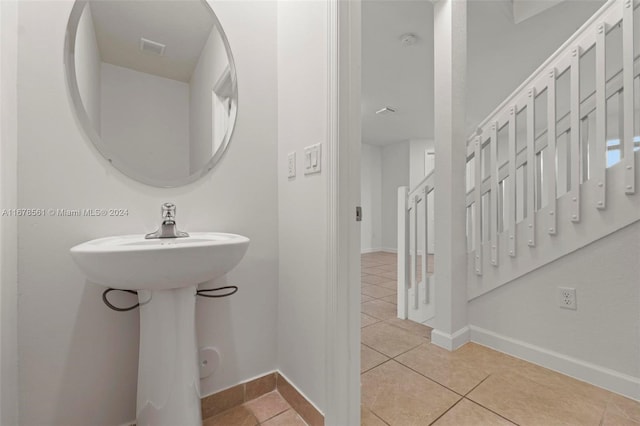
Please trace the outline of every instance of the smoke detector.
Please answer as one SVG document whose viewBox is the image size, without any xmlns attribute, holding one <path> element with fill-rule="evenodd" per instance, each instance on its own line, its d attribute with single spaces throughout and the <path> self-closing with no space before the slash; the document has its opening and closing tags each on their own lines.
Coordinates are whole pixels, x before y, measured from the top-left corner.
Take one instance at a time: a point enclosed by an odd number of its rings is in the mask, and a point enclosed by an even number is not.
<svg viewBox="0 0 640 426">
<path fill-rule="evenodd" d="M 418 40 L 417 36 L 411 33 L 406 33 L 401 36 L 400 39 L 402 46 L 406 47 L 414 45 Z"/>
<path fill-rule="evenodd" d="M 396 112 L 397 111 L 393 108 L 387 106 L 383 108 L 377 111 L 376 110 L 376 114 L 381 115 L 391 114 Z"/>
<path fill-rule="evenodd" d="M 140 38 L 140 50 L 144 52 L 150 53 L 159 56 L 163 56 L 165 51 L 166 45 L 161 43 L 150 40 L 145 38 Z"/>
</svg>

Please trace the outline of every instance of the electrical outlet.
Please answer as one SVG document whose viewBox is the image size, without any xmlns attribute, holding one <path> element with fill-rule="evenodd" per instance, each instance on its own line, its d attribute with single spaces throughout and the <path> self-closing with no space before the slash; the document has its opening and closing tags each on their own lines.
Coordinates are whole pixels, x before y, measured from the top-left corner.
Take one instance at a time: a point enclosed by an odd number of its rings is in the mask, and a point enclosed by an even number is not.
<svg viewBox="0 0 640 426">
<path fill-rule="evenodd" d="M 560 287 L 558 289 L 558 306 L 561 308 L 575 310 L 577 309 L 576 296 L 576 288 Z"/>
</svg>

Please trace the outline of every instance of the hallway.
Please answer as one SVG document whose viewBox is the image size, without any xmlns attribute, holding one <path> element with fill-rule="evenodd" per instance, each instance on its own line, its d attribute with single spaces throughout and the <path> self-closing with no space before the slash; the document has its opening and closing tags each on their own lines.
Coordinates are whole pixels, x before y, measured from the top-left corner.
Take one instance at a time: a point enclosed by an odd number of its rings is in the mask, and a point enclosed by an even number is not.
<svg viewBox="0 0 640 426">
<path fill-rule="evenodd" d="M 640 426 L 640 403 L 538 366 L 470 342 L 453 353 L 430 344 L 431 329 L 426 326 L 396 318 L 396 254 L 378 252 L 362 255 L 362 338 L 361 353 L 362 425 L 373 426 L 429 425 L 446 426 L 508 425 L 512 424 L 542 426 L 557 425 Z"/>
</svg>

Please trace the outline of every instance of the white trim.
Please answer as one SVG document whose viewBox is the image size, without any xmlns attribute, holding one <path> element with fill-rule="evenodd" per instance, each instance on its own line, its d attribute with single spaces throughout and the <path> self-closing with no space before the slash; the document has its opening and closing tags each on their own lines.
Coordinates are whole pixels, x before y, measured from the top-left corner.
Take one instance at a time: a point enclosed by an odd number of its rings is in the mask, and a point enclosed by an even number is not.
<svg viewBox="0 0 640 426">
<path fill-rule="evenodd" d="M 361 254 L 364 254 L 378 252 L 391 253 L 395 254 L 397 253 L 397 249 L 393 248 L 388 248 L 380 247 L 378 248 L 361 248 Z"/>
<path fill-rule="evenodd" d="M 515 339 L 476 326 L 470 325 L 472 341 L 499 351 L 586 382 L 622 395 L 635 400 L 640 400 L 640 378 L 631 376 L 569 356 Z"/>
<path fill-rule="evenodd" d="M 365 254 L 379 252 L 385 251 L 381 248 L 361 248 L 361 254 Z"/>
<path fill-rule="evenodd" d="M 360 151 L 361 147 L 360 80 L 360 0 L 343 1 L 337 0 L 327 0 L 327 35 L 327 78 L 327 229 L 327 290 L 326 313 L 326 398 L 325 425 L 351 425 L 360 424 L 360 230 L 355 220 L 355 211 L 360 199 Z"/>
<path fill-rule="evenodd" d="M 469 326 L 465 326 L 452 334 L 448 334 L 438 330 L 434 329 L 431 335 L 431 343 L 435 344 L 435 345 L 451 351 L 455 350 L 459 348 L 470 341 L 470 330 Z"/>
<path fill-rule="evenodd" d="M 0 223 L 0 309 L 0 424 L 7 425 L 19 424 L 18 335 L 17 327 L 18 255 L 18 241 L 17 234 L 18 222 L 16 217 L 4 217 Z M 17 87 L 18 1 L 0 1 L 0 183 L 0 204 L 4 209 L 17 207 L 17 161 L 18 155 L 17 112 Z"/>
</svg>

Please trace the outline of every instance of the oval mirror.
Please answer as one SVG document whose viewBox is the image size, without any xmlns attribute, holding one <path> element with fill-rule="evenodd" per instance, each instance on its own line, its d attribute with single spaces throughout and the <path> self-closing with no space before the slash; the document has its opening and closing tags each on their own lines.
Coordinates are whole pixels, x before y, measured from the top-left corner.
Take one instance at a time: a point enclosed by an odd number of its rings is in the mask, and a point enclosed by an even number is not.
<svg viewBox="0 0 640 426">
<path fill-rule="evenodd" d="M 214 13 L 205 0 L 97 0 L 85 1 L 77 0 L 71 12 L 65 44 L 65 62 L 68 86 L 77 117 L 85 133 L 101 154 L 121 172 L 141 182 L 157 187 L 175 187 L 194 181 L 212 169 L 222 156 L 230 140 L 235 123 L 237 107 L 237 87 L 234 63 L 226 37 Z"/>
</svg>

